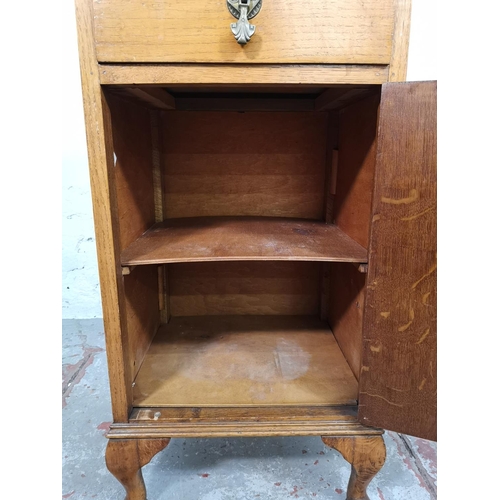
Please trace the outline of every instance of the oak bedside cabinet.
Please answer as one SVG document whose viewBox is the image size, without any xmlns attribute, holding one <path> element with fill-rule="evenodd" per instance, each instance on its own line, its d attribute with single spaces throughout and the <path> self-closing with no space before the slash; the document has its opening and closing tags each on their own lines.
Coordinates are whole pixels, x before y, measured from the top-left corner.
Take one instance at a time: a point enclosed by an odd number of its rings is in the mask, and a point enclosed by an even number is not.
<svg viewBox="0 0 500 500">
<path fill-rule="evenodd" d="M 76 0 L 82 83 L 113 416 L 106 456 L 107 467 L 125 487 L 127 500 L 144 500 L 147 496 L 140 469 L 173 438 L 249 436 L 319 436 L 353 465 L 346 498 L 367 500 L 366 487 L 385 461 L 384 429 L 436 440 L 436 82 L 405 83 L 410 11 L 410 0 L 301 0 Z"/>
</svg>

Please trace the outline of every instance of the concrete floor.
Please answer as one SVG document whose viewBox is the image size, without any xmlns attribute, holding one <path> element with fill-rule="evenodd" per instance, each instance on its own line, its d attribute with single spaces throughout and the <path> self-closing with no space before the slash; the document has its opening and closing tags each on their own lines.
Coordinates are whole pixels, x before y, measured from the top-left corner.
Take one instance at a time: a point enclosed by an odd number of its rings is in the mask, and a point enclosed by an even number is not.
<svg viewBox="0 0 500 500">
<path fill-rule="evenodd" d="M 336 451 L 324 446 L 320 438 L 310 437 L 287 438 L 175 439 L 143 469 L 149 500 L 190 500 L 305 499 L 345 499 L 345 492 L 351 468 Z M 72 500 L 94 498 L 101 500 L 123 500 L 125 491 L 104 466 L 104 453 L 107 441 L 104 436 L 111 420 L 110 402 L 102 320 L 63 320 L 63 475 L 62 498 Z M 436 498 L 436 443 L 388 432 L 384 436 L 387 447 L 387 459 L 385 465 L 369 486 L 368 492 L 372 500 L 424 500 Z"/>
</svg>

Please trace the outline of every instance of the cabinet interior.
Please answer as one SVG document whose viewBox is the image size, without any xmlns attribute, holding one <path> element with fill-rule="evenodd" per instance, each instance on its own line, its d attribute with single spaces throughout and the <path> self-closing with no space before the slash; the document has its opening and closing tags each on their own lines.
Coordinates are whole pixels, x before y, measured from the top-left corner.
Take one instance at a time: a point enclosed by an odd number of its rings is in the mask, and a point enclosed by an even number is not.
<svg viewBox="0 0 500 500">
<path fill-rule="evenodd" d="M 104 87 L 104 96 L 110 111 L 114 156 L 110 178 L 116 211 L 114 230 L 123 268 L 126 323 L 124 343 L 126 358 L 134 379 L 133 398 L 135 407 L 266 406 L 327 406 L 356 404 L 361 363 L 363 309 L 376 149 L 377 118 L 381 87 L 341 85 L 327 88 L 305 85 L 281 87 Z"/>
</svg>

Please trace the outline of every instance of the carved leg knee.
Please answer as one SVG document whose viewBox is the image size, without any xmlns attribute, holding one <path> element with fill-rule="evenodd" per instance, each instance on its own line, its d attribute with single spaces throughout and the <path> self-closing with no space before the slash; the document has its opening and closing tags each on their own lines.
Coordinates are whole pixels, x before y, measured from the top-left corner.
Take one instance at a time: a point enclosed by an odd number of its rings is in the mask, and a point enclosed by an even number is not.
<svg viewBox="0 0 500 500">
<path fill-rule="evenodd" d="M 370 500 L 365 491 L 369 483 L 382 467 L 385 461 L 386 455 L 386 449 L 382 436 L 379 435 L 375 436 L 361 436 L 345 438 L 327 437 L 322 438 L 323 442 L 328 446 L 333 448 L 340 452 L 345 459 L 351 464 L 351 474 L 348 487 L 346 500 Z"/>
<path fill-rule="evenodd" d="M 170 439 L 109 439 L 106 451 L 106 463 L 108 469 L 124 487 L 126 491 L 126 495 L 125 500 L 146 500 L 146 491 L 142 475 L 141 468 L 145 465 L 149 463 L 154 456 L 168 445 Z"/>
</svg>

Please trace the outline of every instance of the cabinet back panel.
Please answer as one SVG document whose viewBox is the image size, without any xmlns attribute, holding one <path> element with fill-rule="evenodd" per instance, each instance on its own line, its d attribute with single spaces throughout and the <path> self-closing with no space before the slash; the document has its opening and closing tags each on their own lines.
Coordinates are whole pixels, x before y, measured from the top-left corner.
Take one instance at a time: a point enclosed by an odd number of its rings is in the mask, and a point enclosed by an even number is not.
<svg viewBox="0 0 500 500">
<path fill-rule="evenodd" d="M 324 219 L 327 223 L 333 223 L 333 218 L 334 196 L 337 178 L 338 162 L 338 147 L 339 125 L 339 112 L 336 110 L 329 112 L 327 132 L 327 145 L 325 169 L 325 180 Z"/>
<path fill-rule="evenodd" d="M 107 98 L 111 112 L 113 132 L 113 145 L 115 157 L 115 178 L 117 202 L 117 209 L 119 220 L 120 245 L 122 250 L 126 247 L 151 226 L 155 221 L 155 213 L 153 187 L 152 152 L 151 145 L 152 144 L 150 114 L 148 109 L 110 94 Z"/>
<path fill-rule="evenodd" d="M 224 315 L 315 315 L 319 313 L 320 263 L 308 262 L 253 262 L 218 262 L 175 264 L 169 265 L 169 287 L 171 312 L 172 316 Z"/>
<path fill-rule="evenodd" d="M 368 247 L 371 210 L 376 154 L 376 141 L 378 108 L 380 99 L 380 95 L 373 95 L 344 108 L 340 111 L 339 122 L 339 128 L 338 165 L 336 183 L 336 189 L 333 206 L 333 219 L 340 229 L 365 248 Z"/>
<path fill-rule="evenodd" d="M 164 148 L 164 206 L 166 218 L 205 216 L 227 216 L 238 215 L 277 216 L 322 219 L 323 215 L 327 114 L 312 112 L 205 112 L 173 111 L 164 113 L 163 128 Z"/>
</svg>

